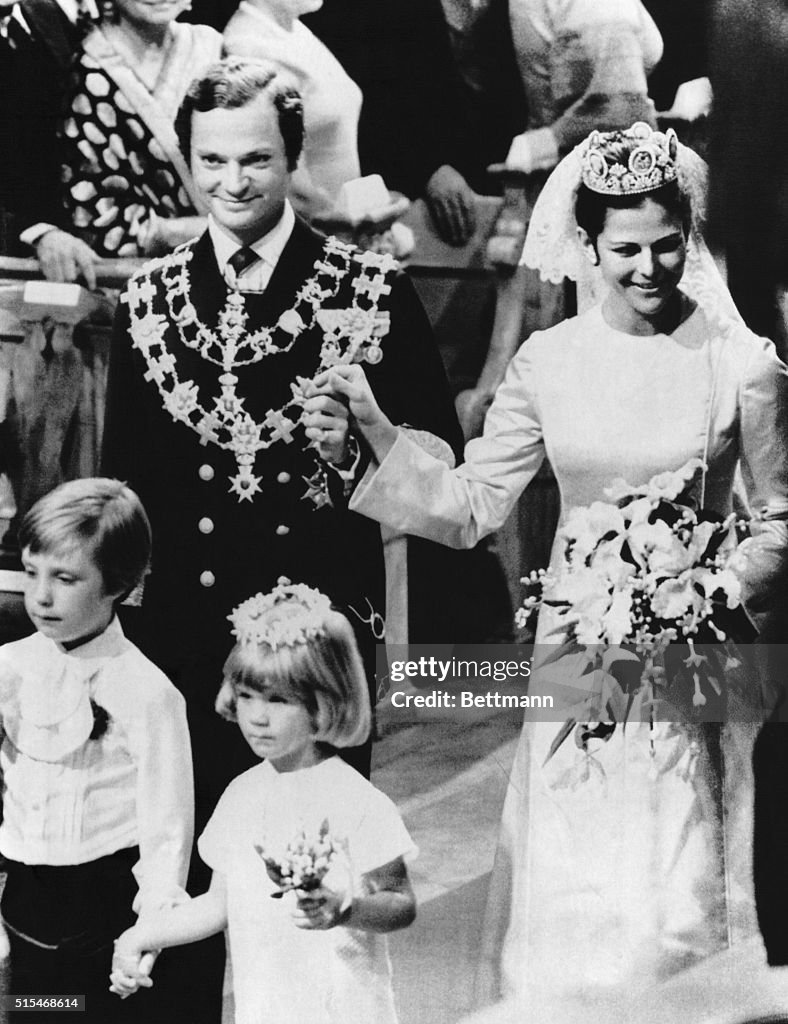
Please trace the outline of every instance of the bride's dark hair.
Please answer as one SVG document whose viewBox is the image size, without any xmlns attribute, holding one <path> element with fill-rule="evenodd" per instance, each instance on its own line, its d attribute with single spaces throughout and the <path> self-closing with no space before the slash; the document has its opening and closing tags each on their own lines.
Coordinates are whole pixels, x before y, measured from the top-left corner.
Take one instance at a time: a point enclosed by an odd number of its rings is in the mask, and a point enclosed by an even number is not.
<svg viewBox="0 0 788 1024">
<path fill-rule="evenodd" d="M 651 199 L 681 219 L 685 234 L 689 233 L 692 222 L 692 210 L 689 198 L 680 188 L 678 181 L 672 181 L 652 191 L 622 195 L 607 195 L 593 191 L 581 182 L 578 190 L 575 203 L 575 218 L 578 226 L 585 230 L 591 240 L 595 241 L 604 228 L 607 211 L 611 209 L 630 209 L 638 207 L 646 198 Z"/>
</svg>

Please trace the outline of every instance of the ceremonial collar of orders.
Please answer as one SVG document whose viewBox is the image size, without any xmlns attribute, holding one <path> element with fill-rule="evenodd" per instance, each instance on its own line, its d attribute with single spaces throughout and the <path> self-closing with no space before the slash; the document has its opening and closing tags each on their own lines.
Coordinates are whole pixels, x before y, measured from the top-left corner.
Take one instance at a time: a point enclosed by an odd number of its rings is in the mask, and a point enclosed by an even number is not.
<svg viewBox="0 0 788 1024">
<path fill-rule="evenodd" d="M 131 279 L 122 298 L 129 306 L 131 339 L 148 366 L 145 378 L 156 385 L 167 413 L 197 433 L 203 446 L 210 443 L 233 453 L 238 468 L 228 488 L 240 501 L 251 500 L 260 490 L 261 477 L 254 474 L 256 454 L 280 441 L 290 444 L 303 415 L 307 378 L 297 377 L 291 384 L 291 398 L 282 408 L 269 410 L 259 424 L 244 410 L 244 400 L 237 396 L 238 376 L 232 371 L 291 350 L 299 336 L 317 323 L 324 333 L 315 375 L 334 365 L 365 361 L 376 365 L 383 357 L 381 342 L 390 330 L 389 312 L 378 310 L 380 299 L 392 290 L 387 278 L 399 265 L 390 255 L 359 251 L 333 237 L 324 241 L 323 251 L 313 266 L 313 275 L 299 288 L 294 305 L 280 315 L 275 325 L 246 331 L 248 317 L 242 292 L 231 290 L 214 329 L 201 322 L 193 305 L 189 265 L 194 253 L 194 241 L 178 247 L 172 254 L 151 261 Z M 167 333 L 174 326 L 179 342 L 219 368 L 221 393 L 207 409 L 201 402 L 196 383 L 178 378 L 175 353 L 167 344 Z M 325 465 L 314 452 L 317 473 L 304 479 L 309 488 L 303 497 L 312 500 L 318 508 L 330 502 Z M 353 297 L 350 307 L 324 309 L 322 304 L 335 297 L 352 268 L 359 268 L 352 280 Z M 167 313 L 155 313 L 152 302 L 163 290 Z M 303 449 L 314 448 L 314 443 L 303 441 Z M 153 281 L 154 272 L 160 274 L 160 285 Z"/>
</svg>

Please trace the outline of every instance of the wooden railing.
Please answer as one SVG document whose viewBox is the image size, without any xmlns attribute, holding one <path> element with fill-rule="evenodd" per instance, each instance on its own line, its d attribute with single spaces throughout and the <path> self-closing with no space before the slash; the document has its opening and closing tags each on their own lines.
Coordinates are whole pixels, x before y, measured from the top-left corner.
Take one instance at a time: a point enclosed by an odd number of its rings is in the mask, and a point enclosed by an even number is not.
<svg viewBox="0 0 788 1024">
<path fill-rule="evenodd" d="M 127 259 L 110 259 L 98 261 L 96 265 L 97 282 L 99 287 L 110 288 L 121 288 L 128 279 L 145 261 L 140 259 Z M 43 278 L 39 264 L 36 259 L 31 259 L 8 257 L 0 257 L 0 279 L 12 279 L 34 280 Z"/>
<path fill-rule="evenodd" d="M 95 474 L 99 464 L 111 324 L 118 287 L 125 283 L 138 264 L 133 261 L 104 261 L 96 267 L 101 288 L 94 293 L 76 285 L 44 282 L 37 262 L 29 259 L 1 258 L 0 263 L 0 418 L 4 423 L 0 463 L 11 482 L 17 511 L 24 512 L 35 500 L 64 479 Z"/>
</svg>

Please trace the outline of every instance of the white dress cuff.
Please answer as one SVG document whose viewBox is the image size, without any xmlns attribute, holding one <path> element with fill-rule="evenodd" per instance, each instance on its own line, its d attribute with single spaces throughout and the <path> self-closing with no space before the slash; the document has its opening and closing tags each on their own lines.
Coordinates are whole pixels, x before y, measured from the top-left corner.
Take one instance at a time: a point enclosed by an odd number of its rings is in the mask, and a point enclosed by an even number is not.
<svg viewBox="0 0 788 1024">
<path fill-rule="evenodd" d="M 559 162 L 559 151 L 557 139 L 549 127 L 543 127 L 524 132 L 513 139 L 506 159 L 506 166 L 510 169 L 531 173 L 535 171 L 552 169 Z"/>
<path fill-rule="evenodd" d="M 21 243 L 34 247 L 43 236 L 51 231 L 57 230 L 57 226 L 46 222 L 39 222 L 27 228 L 20 234 L 19 239 Z"/>
</svg>

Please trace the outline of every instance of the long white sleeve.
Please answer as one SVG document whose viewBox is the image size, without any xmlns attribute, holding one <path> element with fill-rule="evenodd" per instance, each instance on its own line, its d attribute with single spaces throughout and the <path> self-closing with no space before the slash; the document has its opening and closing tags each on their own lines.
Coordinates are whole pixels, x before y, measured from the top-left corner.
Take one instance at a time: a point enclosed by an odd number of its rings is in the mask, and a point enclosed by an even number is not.
<svg viewBox="0 0 788 1024">
<path fill-rule="evenodd" d="M 453 470 L 401 434 L 380 466 L 370 466 L 351 499 L 350 508 L 397 531 L 427 538 L 456 548 L 471 547 L 482 537 L 499 528 L 504 522 L 518 497 L 539 469 L 544 457 L 544 447 L 538 405 L 532 384 L 532 367 L 529 351 L 530 342 L 526 342 L 512 360 L 486 418 L 483 436 L 467 444 L 464 464 Z"/>
<path fill-rule="evenodd" d="M 139 914 L 187 898 L 184 889 L 193 839 L 194 821 L 194 800 L 191 749 L 183 698 L 173 686 L 165 689 L 137 715 L 128 730 L 129 747 L 137 769 L 137 821 L 140 858 L 134 869 L 140 892 L 134 904 Z"/>
</svg>

